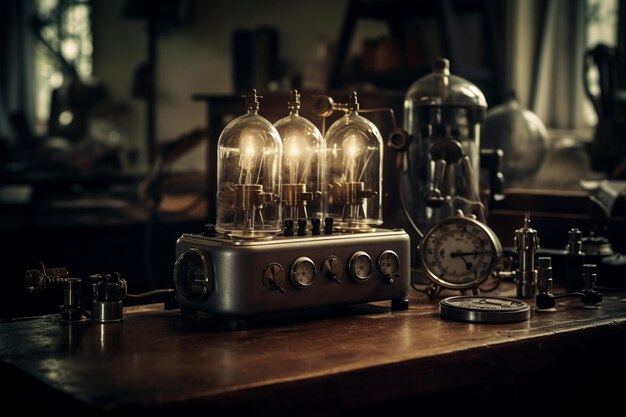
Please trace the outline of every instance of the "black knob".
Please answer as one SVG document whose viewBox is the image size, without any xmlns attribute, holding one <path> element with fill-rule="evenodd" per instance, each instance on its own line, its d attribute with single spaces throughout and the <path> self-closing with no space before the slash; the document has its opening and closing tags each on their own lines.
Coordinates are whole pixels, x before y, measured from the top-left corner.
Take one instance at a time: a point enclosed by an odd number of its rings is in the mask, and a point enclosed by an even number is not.
<svg viewBox="0 0 626 417">
<path fill-rule="evenodd" d="M 291 219 L 286 219 L 284 222 L 284 226 L 283 235 L 286 236 L 293 236 L 294 234 L 293 230 L 294 224 L 293 220 Z"/>
<path fill-rule="evenodd" d="M 326 217 L 324 221 L 325 224 L 324 231 L 325 234 L 332 234 L 333 232 L 333 218 L 331 217 Z"/>
<path fill-rule="evenodd" d="M 395 278 L 399 278 L 399 275 L 397 275 L 385 274 L 383 277 L 383 282 L 388 285 L 392 285 L 395 281 Z"/>
<path fill-rule="evenodd" d="M 302 218 L 299 218 L 297 222 L 298 226 L 298 230 L 297 232 L 298 236 L 302 236 L 306 235 L 306 219 Z"/>
<path fill-rule="evenodd" d="M 311 218 L 312 230 L 312 234 L 315 235 L 319 235 L 320 233 L 320 228 L 321 222 L 319 218 L 313 218 L 312 220 Z"/>
<path fill-rule="evenodd" d="M 215 236 L 218 234 L 215 228 L 215 224 L 208 223 L 203 226 L 203 230 L 202 235 L 207 237 L 211 236 Z"/>
</svg>

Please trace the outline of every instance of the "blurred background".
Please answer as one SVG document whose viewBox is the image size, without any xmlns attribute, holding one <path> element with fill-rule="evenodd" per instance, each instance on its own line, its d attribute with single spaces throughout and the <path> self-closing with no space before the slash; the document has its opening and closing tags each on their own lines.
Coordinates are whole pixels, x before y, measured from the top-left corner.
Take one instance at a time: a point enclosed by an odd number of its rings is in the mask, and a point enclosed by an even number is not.
<svg viewBox="0 0 626 417">
<path fill-rule="evenodd" d="M 207 184 L 214 170 L 209 152 L 225 122 L 245 111 L 239 96 L 252 87 L 267 97 L 259 112 L 273 122 L 287 114 L 286 99 L 289 89 L 299 88 L 304 96 L 322 92 L 345 100 L 349 91 L 359 91 L 363 107 L 391 106 L 402 123 L 403 98 L 411 83 L 430 72 L 433 59 L 443 56 L 451 60 L 451 71 L 476 84 L 486 96 L 490 111 L 482 144 L 504 149 L 505 188 L 511 196 L 500 210 L 523 210 L 530 204 L 550 218 L 565 213 L 591 225 L 597 221 L 596 211 L 603 213 L 602 222 L 623 217 L 621 199 L 626 171 L 624 138 L 626 83 L 623 62 L 626 34 L 626 9 L 624 0 L 435 0 L 426 2 L 359 0 L 275 1 L 125 0 L 6 0 L 0 3 L 0 231 L 4 272 L 0 278 L 0 316 L 9 317 L 50 308 L 23 290 L 23 273 L 29 269 L 66 266 L 74 276 L 120 271 L 134 292 L 171 285 L 175 240 L 182 232 L 196 232 L 209 220 Z M 385 209 L 386 224 L 401 224 L 396 206 Z M 536 197 L 563 195 L 557 202 Z M 590 207 L 589 194 L 603 203 Z"/>
</svg>

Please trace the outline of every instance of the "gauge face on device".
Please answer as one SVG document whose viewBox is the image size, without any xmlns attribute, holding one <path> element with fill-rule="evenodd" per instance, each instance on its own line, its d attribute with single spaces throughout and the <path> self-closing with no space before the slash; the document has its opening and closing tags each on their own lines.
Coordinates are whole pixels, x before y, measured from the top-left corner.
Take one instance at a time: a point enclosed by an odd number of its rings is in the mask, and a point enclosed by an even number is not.
<svg viewBox="0 0 626 417">
<path fill-rule="evenodd" d="M 307 287 L 311 285 L 315 277 L 316 273 L 316 267 L 314 263 L 310 258 L 306 257 L 301 257 L 296 259 L 292 265 L 291 270 L 291 281 L 296 287 L 303 288 Z"/>
<path fill-rule="evenodd" d="M 373 262 L 370 256 L 366 252 L 362 251 L 356 251 L 351 257 L 349 263 L 349 272 L 353 279 L 360 282 L 369 279 L 372 272 L 373 266 Z"/>
<path fill-rule="evenodd" d="M 197 248 L 189 248 L 179 256 L 174 267 L 174 281 L 177 291 L 187 298 L 196 301 L 202 301 L 212 289 L 213 271 L 209 256 L 203 251 Z"/>
<path fill-rule="evenodd" d="M 381 254 L 378 259 L 378 267 L 381 273 L 385 275 L 394 275 L 399 271 L 400 263 L 398 255 L 394 251 L 388 250 L 384 250 Z"/>
<path fill-rule="evenodd" d="M 420 252 L 422 265 L 426 274 L 433 282 L 447 288 L 460 289 L 476 287 L 486 280 L 494 269 L 502 253 L 501 244 L 492 230 L 482 223 L 468 217 L 453 217 L 440 222 L 427 232 L 420 245 Z"/>
</svg>

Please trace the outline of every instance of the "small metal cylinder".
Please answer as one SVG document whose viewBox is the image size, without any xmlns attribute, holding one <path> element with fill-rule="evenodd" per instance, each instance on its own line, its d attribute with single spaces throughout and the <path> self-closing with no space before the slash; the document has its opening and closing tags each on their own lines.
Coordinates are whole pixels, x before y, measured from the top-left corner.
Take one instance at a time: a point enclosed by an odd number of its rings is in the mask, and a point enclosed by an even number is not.
<svg viewBox="0 0 626 417">
<path fill-rule="evenodd" d="M 530 223 L 530 219 L 527 215 L 524 221 L 524 227 L 515 231 L 515 244 L 518 256 L 518 261 L 519 265 L 516 274 L 516 289 L 518 298 L 530 298 L 534 297 L 536 292 L 537 274 L 534 263 L 535 250 L 539 247 L 538 240 L 537 231 L 529 227 Z"/>
<path fill-rule="evenodd" d="M 597 278 L 597 269 L 596 264 L 583 264 L 583 272 L 584 290 L 589 292 L 593 291 L 593 286 L 595 285 Z"/>
<path fill-rule="evenodd" d="M 100 301 L 96 300 L 93 304 L 92 315 L 92 319 L 94 322 L 103 323 L 119 322 L 123 320 L 123 304 L 121 300 L 117 301 Z"/>
<path fill-rule="evenodd" d="M 583 267 L 585 254 L 582 251 L 582 234 L 580 230 L 576 228 L 574 228 L 568 231 L 568 238 L 567 253 L 565 263 L 566 292 L 577 292 L 582 290 L 584 286 L 583 281 Z"/>
<path fill-rule="evenodd" d="M 568 254 L 578 254 L 582 252 L 582 234 L 580 230 L 576 228 L 573 228 L 568 231 Z"/>
<path fill-rule="evenodd" d="M 537 264 L 538 288 L 540 293 L 545 294 L 549 293 L 553 283 L 553 269 L 551 265 L 551 257 L 539 257 L 537 260 Z"/>
<path fill-rule="evenodd" d="M 64 291 L 64 302 L 65 306 L 71 307 L 75 307 L 80 305 L 81 295 L 81 286 L 82 280 L 79 278 L 66 278 L 63 285 Z"/>
</svg>

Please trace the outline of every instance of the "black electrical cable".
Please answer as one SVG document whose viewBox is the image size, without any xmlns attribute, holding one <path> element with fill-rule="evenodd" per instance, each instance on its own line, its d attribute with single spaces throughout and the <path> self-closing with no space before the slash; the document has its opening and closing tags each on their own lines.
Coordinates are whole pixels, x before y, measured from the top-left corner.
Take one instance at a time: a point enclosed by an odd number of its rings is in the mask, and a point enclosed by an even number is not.
<svg viewBox="0 0 626 417">
<path fill-rule="evenodd" d="M 129 294 L 131 293 L 126 294 L 126 297 L 135 299 L 146 298 L 162 294 L 170 294 L 175 293 L 175 289 L 156 289 L 158 290 L 154 290 L 142 293 L 136 294 Z"/>
<path fill-rule="evenodd" d="M 626 288 L 615 287 L 595 286 L 594 285 L 594 289 L 599 291 L 608 292 L 626 292 Z"/>
<path fill-rule="evenodd" d="M 584 294 L 580 292 L 572 292 L 574 293 L 555 294 L 553 294 L 553 298 L 557 299 L 557 298 L 576 297 L 580 297 L 584 296 Z"/>
</svg>

